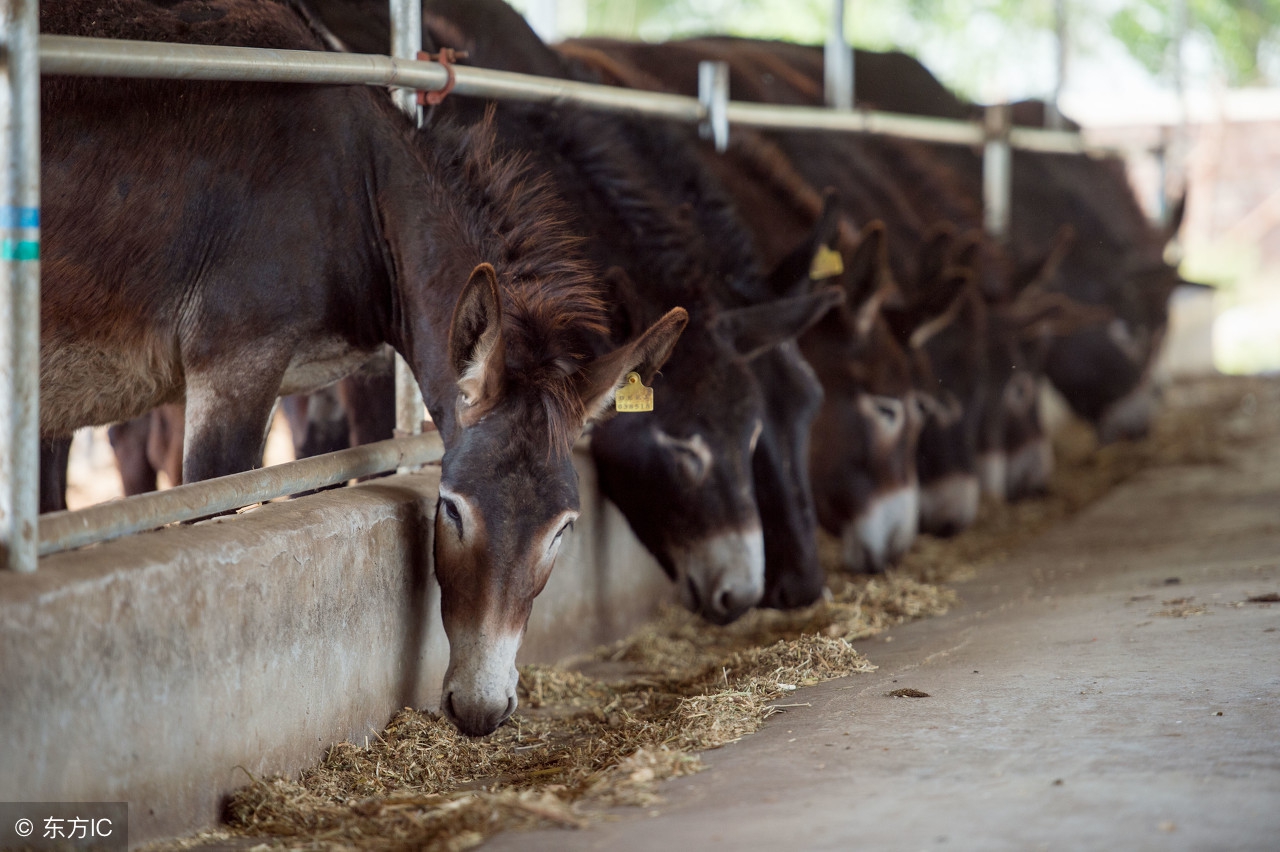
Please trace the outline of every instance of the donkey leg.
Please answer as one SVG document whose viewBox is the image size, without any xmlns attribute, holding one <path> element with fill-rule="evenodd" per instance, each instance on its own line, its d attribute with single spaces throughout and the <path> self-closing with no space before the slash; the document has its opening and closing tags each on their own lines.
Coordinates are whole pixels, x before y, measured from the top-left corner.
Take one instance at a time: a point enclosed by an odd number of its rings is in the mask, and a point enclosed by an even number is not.
<svg viewBox="0 0 1280 852">
<path fill-rule="evenodd" d="M 147 447 L 152 429 L 152 414 L 149 412 L 131 420 L 113 425 L 108 429 L 108 437 L 116 456 L 117 464 L 125 495 L 130 496 L 157 490 L 156 469 L 148 456 Z"/>
<path fill-rule="evenodd" d="M 182 482 L 191 483 L 215 477 L 244 471 L 261 466 L 268 426 L 285 364 L 272 369 L 267 358 L 259 358 L 257 363 L 240 359 L 239 364 L 252 364 L 254 373 L 225 363 L 220 368 L 187 373 L 187 377 Z"/>
<path fill-rule="evenodd" d="M 59 438 L 41 439 L 39 460 L 40 472 L 39 513 L 58 511 L 67 509 L 65 496 L 67 484 L 67 475 L 71 438 Z"/>
</svg>

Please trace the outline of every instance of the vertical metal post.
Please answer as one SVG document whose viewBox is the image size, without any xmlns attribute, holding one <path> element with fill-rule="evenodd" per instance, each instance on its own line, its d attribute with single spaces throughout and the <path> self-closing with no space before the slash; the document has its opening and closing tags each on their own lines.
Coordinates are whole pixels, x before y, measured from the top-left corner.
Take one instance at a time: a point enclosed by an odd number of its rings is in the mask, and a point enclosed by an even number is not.
<svg viewBox="0 0 1280 852">
<path fill-rule="evenodd" d="M 38 0 L 10 0 L 0 5 L 0 162 L 5 170 L 0 182 L 0 311 L 0 544 L 10 570 L 33 572 L 37 567 L 39 478 L 39 220 L 40 216 Z"/>
<path fill-rule="evenodd" d="M 1189 11 L 1187 0 L 1176 0 L 1174 7 L 1175 38 L 1173 45 L 1173 72 L 1178 104 L 1178 125 L 1165 145 L 1164 157 L 1161 163 L 1160 188 L 1161 202 L 1159 212 L 1160 222 L 1166 225 L 1171 211 L 1170 198 L 1176 194 L 1171 187 L 1171 179 L 1176 179 L 1185 188 L 1185 167 L 1187 151 L 1190 141 L 1190 119 L 1187 99 L 1184 56 L 1186 39 L 1189 26 Z"/>
<path fill-rule="evenodd" d="M 729 137 L 729 125 L 727 115 L 727 108 L 729 88 L 729 66 L 725 61 L 699 61 L 699 76 L 698 85 L 699 101 L 706 109 L 706 118 L 698 125 L 701 138 L 713 138 L 716 151 L 722 153 L 727 149 Z"/>
<path fill-rule="evenodd" d="M 852 48 L 845 37 L 846 0 L 832 0 L 832 10 L 829 29 L 824 52 L 825 66 L 825 95 L 828 106 L 842 110 L 853 110 L 855 102 L 854 56 Z"/>
<path fill-rule="evenodd" d="M 1046 106 L 1045 124 L 1049 129 L 1064 130 L 1066 123 L 1061 111 L 1061 100 L 1067 78 L 1069 55 L 1069 31 L 1067 9 L 1067 0 L 1054 0 L 1056 38 L 1057 46 L 1055 84 L 1050 102 Z"/>
<path fill-rule="evenodd" d="M 998 242 L 1006 242 L 1009 234 L 1012 172 L 1012 159 L 1009 137 L 1011 110 L 1007 101 L 988 105 L 985 111 L 986 138 L 983 161 L 984 225 L 989 236 Z"/>
<path fill-rule="evenodd" d="M 422 13 L 421 0 L 390 0 L 391 54 L 394 58 L 416 59 L 422 47 Z M 420 433 L 424 416 L 424 405 L 419 386 L 408 364 L 398 353 L 395 358 L 396 428 L 399 433 L 408 435 Z M 396 89 L 394 93 L 397 104 L 421 126 L 422 118 L 421 108 L 417 103 L 417 93 L 409 89 Z"/>
</svg>

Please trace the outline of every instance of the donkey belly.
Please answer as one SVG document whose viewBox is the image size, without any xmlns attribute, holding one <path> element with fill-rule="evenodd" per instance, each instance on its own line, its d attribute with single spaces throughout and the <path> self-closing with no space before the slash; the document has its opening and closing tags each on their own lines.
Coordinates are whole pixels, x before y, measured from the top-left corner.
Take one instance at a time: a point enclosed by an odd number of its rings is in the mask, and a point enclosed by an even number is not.
<svg viewBox="0 0 1280 852">
<path fill-rule="evenodd" d="M 354 372 L 378 352 L 378 348 L 366 349 L 356 348 L 344 339 L 334 337 L 316 340 L 299 346 L 291 359 L 281 384 L 279 396 L 312 392 L 335 382 Z"/>
<path fill-rule="evenodd" d="M 43 436 L 65 436 L 81 426 L 99 425 L 128 420 L 164 403 L 181 401 L 183 394 L 183 374 L 177 354 L 156 343 L 141 342 L 130 348 L 109 348 L 87 342 L 45 343 L 41 348 L 40 405 L 40 431 Z"/>
</svg>

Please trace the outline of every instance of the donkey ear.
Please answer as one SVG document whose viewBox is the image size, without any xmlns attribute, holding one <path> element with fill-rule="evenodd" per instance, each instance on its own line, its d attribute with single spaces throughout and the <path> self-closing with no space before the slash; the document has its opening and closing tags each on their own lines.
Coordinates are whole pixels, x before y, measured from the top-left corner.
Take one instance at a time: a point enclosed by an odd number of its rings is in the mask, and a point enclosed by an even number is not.
<svg viewBox="0 0 1280 852">
<path fill-rule="evenodd" d="M 930 227 L 926 233 L 923 248 L 920 255 L 920 265 L 916 285 L 917 289 L 927 290 L 933 282 L 942 276 L 945 268 L 949 265 L 955 236 L 955 228 L 950 222 L 940 221 Z"/>
<path fill-rule="evenodd" d="M 1021 268 L 1015 275 L 1012 284 L 1015 293 L 1033 284 L 1044 287 L 1055 277 L 1062 263 L 1074 245 L 1076 236 L 1074 228 L 1067 223 L 1059 228 L 1049 249 L 1045 256 L 1029 265 Z"/>
<path fill-rule="evenodd" d="M 1166 223 L 1163 227 L 1163 240 L 1166 244 L 1172 241 L 1177 237 L 1185 216 L 1187 200 L 1187 194 L 1185 188 L 1169 209 Z"/>
<path fill-rule="evenodd" d="M 503 345 L 501 333 L 502 313 L 496 272 L 490 264 L 482 263 L 474 269 L 455 306 L 449 333 L 449 356 L 464 403 L 473 407 L 482 397 L 498 392 L 503 355 Z"/>
<path fill-rule="evenodd" d="M 622 267 L 614 265 L 607 269 L 602 276 L 606 292 L 612 295 L 610 307 L 610 325 L 613 339 L 628 339 L 636 335 L 644 322 L 643 304 L 630 277 Z"/>
<path fill-rule="evenodd" d="M 727 310 L 720 313 L 712 324 L 713 331 L 731 344 L 739 354 L 749 360 L 776 346 L 801 334 L 835 307 L 845 301 L 845 292 L 839 287 L 830 287 L 813 294 L 802 295 L 761 304 Z"/>
<path fill-rule="evenodd" d="M 836 240 L 840 223 L 839 194 L 829 187 L 824 193 L 823 208 L 809 236 L 779 262 L 767 276 L 766 281 L 769 292 L 780 297 L 789 297 L 806 292 L 813 285 L 816 261 L 821 254 L 825 254 Z M 842 270 L 836 265 L 822 279 L 839 275 Z"/>
<path fill-rule="evenodd" d="M 889 267 L 887 237 L 884 223 L 874 219 L 863 228 L 856 248 L 849 262 L 843 282 L 847 297 L 846 301 L 847 309 L 853 314 L 855 333 L 863 337 L 869 334 L 884 303 L 898 292 Z"/>
<path fill-rule="evenodd" d="M 1013 303 L 1003 309 L 1005 321 L 1012 325 L 1017 335 L 1024 339 L 1043 339 L 1068 336 L 1091 326 L 1104 324 L 1115 318 L 1114 311 L 1106 306 L 1080 302 L 1061 292 L 1049 291 L 1035 286 L 1026 288 Z"/>
<path fill-rule="evenodd" d="M 655 374 L 667 360 L 688 322 L 688 314 L 682 307 L 672 309 L 635 339 L 585 365 L 576 377 L 578 391 L 587 413 L 587 421 L 602 419 L 607 413 L 616 391 L 630 371 L 638 372 L 644 385 L 651 383 Z"/>
<path fill-rule="evenodd" d="M 939 279 L 931 283 L 931 289 L 937 298 L 929 298 L 927 305 L 921 305 L 910 317 L 911 331 L 908 337 L 908 344 L 914 349 L 921 349 L 935 335 L 955 323 L 976 295 L 972 270 L 953 267 L 941 275 Z"/>
<path fill-rule="evenodd" d="M 887 268 L 888 262 L 886 230 L 883 221 L 874 220 L 863 227 L 859 235 L 858 243 L 847 265 L 846 274 L 843 282 L 847 292 L 849 308 L 856 311 L 860 305 L 880 288 L 884 272 Z"/>
<path fill-rule="evenodd" d="M 985 237 L 982 231 L 978 229 L 973 229 L 957 237 L 953 250 L 951 264 L 955 266 L 977 269 Z"/>
</svg>

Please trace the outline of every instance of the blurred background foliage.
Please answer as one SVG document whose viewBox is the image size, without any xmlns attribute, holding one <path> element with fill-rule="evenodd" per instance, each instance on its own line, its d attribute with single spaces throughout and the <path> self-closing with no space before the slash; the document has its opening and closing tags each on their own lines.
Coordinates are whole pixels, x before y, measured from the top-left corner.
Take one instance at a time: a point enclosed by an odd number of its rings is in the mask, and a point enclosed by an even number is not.
<svg viewBox="0 0 1280 852">
<path fill-rule="evenodd" d="M 970 96 L 1002 94 L 1022 96 L 1051 88 L 1054 50 L 1055 0 L 848 0 L 847 35 L 854 45 L 870 49 L 901 49 L 924 58 L 944 80 Z M 1280 84 L 1280 0 L 1063 0 L 1070 23 L 1071 52 L 1077 61 L 1118 44 L 1159 83 L 1173 83 L 1177 40 L 1185 19 L 1186 39 L 1200 74 L 1228 86 Z M 603 35 L 631 39 L 660 40 L 712 33 L 723 33 L 815 43 L 823 41 L 831 7 L 830 0 L 561 0 L 560 22 L 564 35 Z M 527 8 L 531 0 L 515 0 L 517 8 Z M 1025 69 L 1010 74 L 1009 67 Z M 1001 91 L 983 92 L 992 86 Z"/>
</svg>

